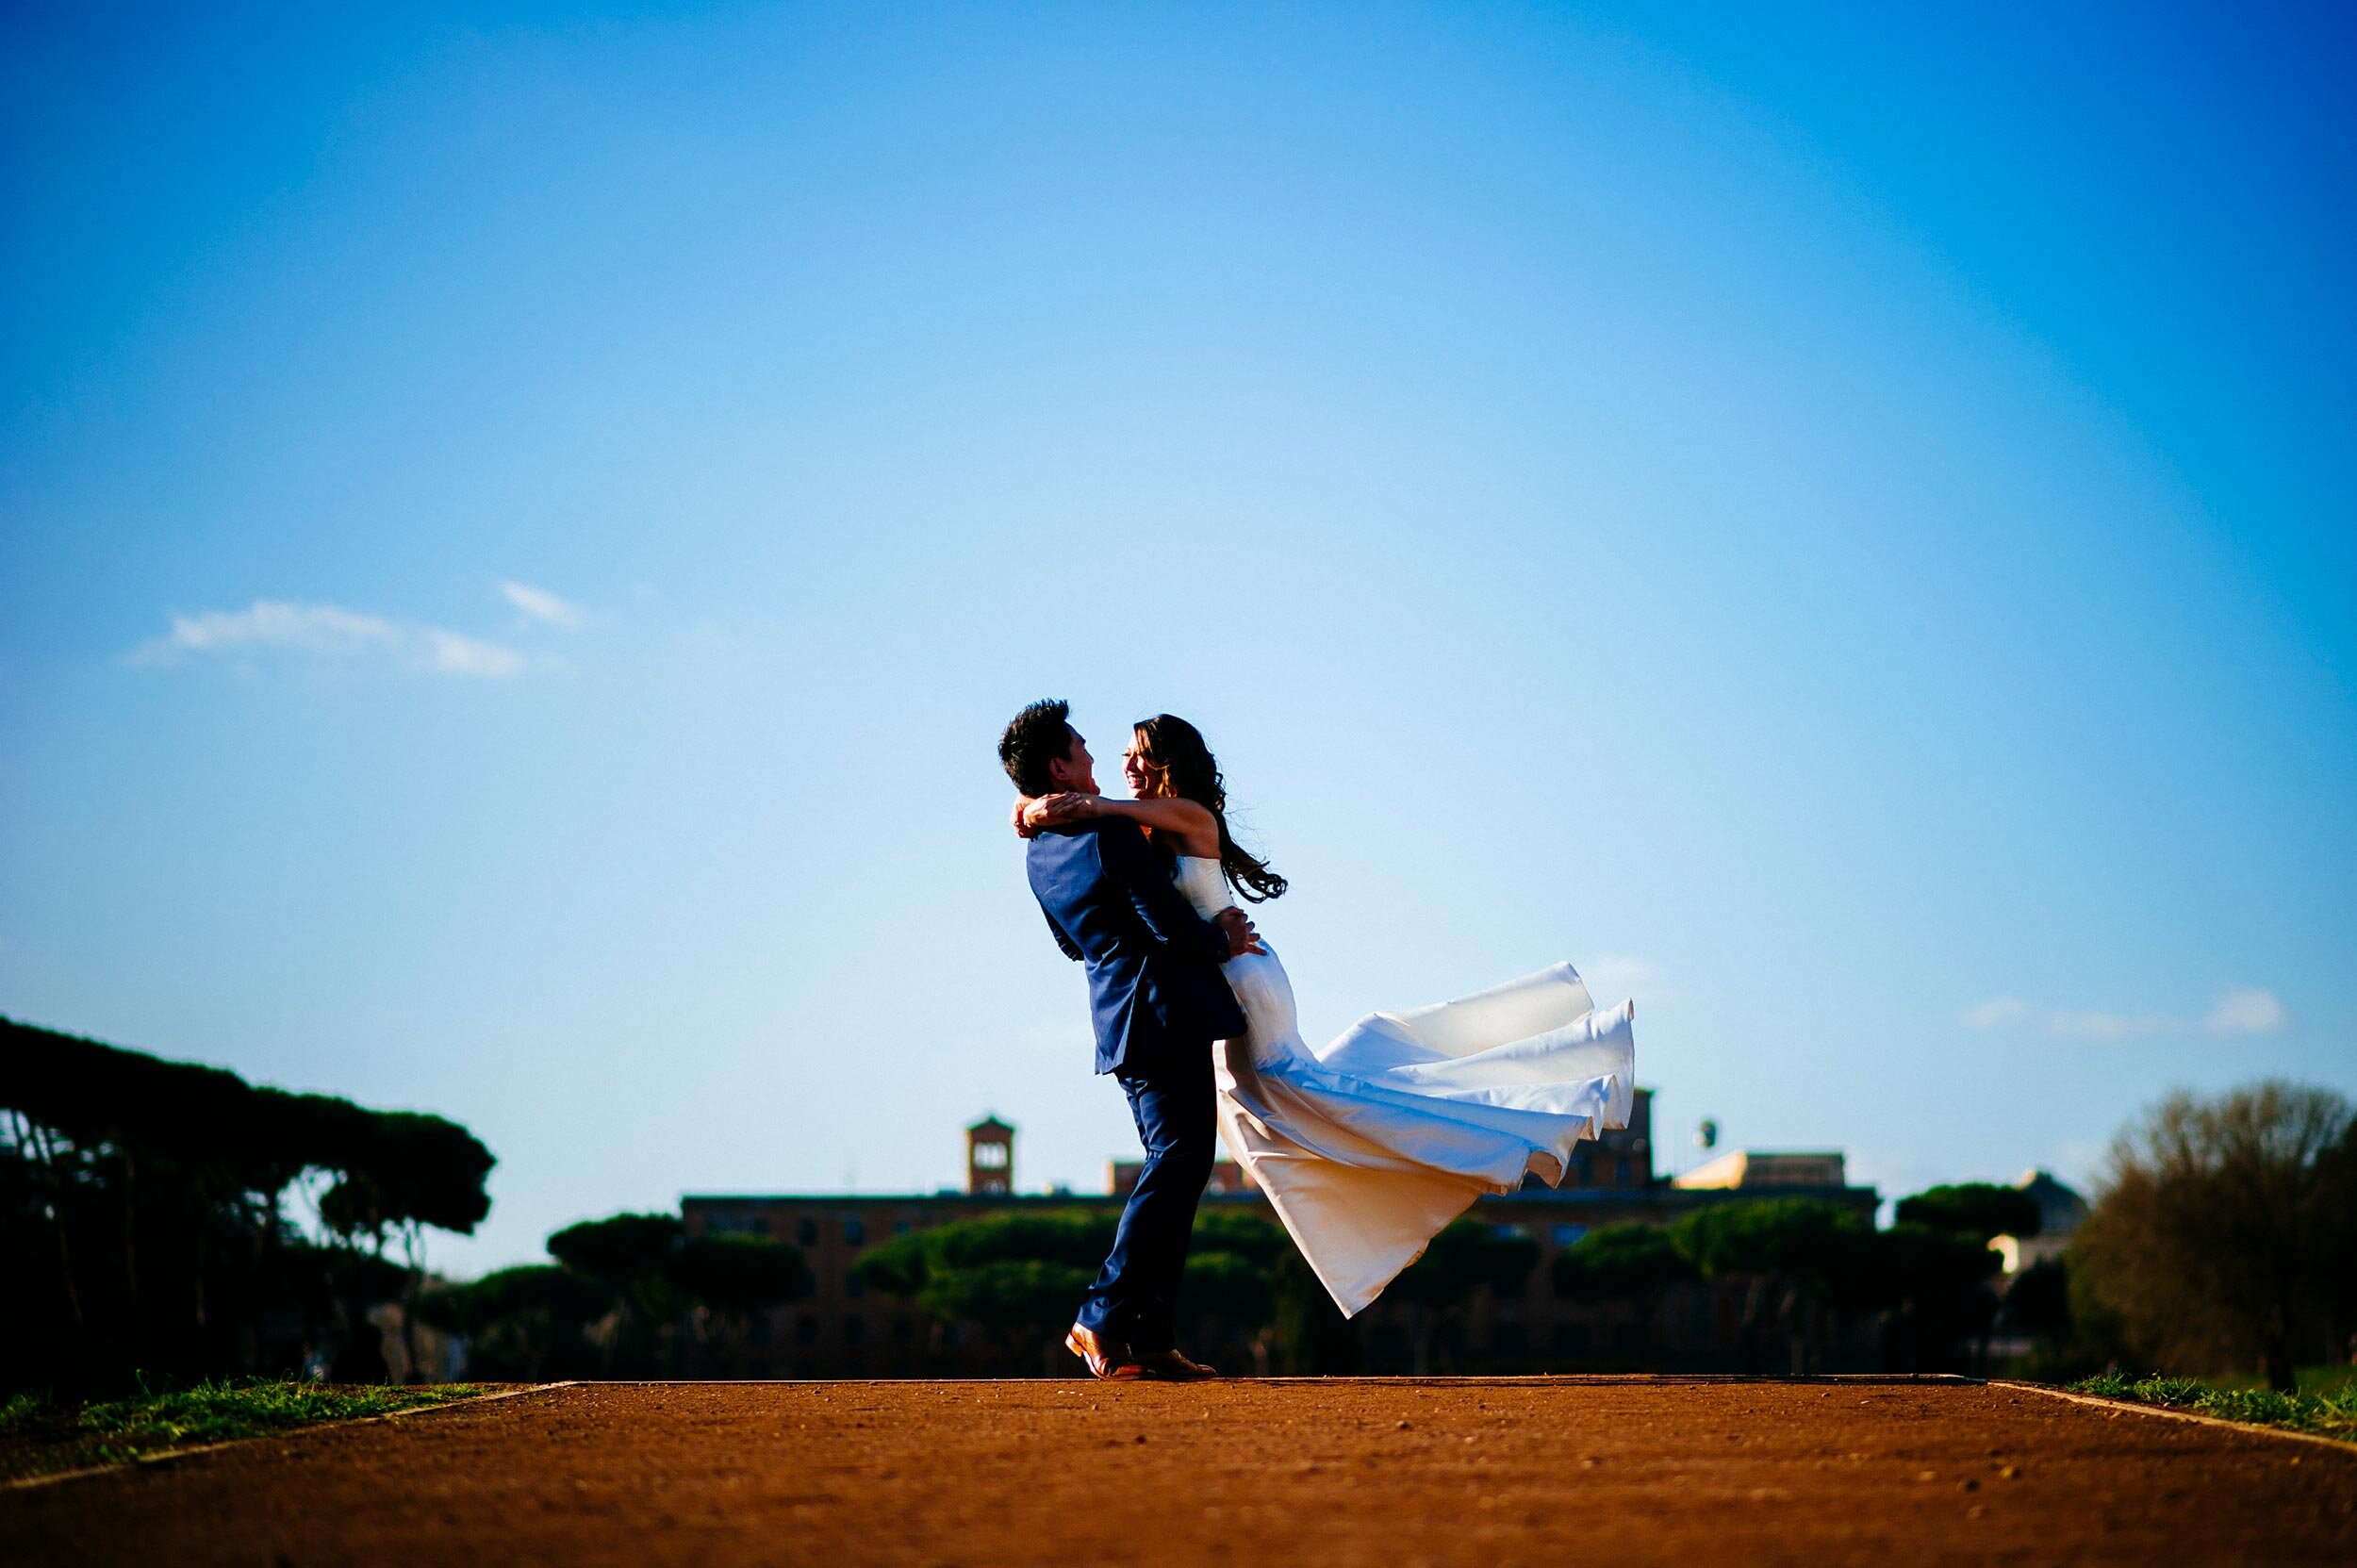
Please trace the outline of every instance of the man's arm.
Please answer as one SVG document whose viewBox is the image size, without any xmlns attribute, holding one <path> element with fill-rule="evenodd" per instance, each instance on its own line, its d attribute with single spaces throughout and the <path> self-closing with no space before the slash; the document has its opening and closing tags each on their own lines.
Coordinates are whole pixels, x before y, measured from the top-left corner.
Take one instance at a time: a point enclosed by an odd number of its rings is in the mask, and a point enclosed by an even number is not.
<svg viewBox="0 0 2357 1568">
<path fill-rule="evenodd" d="M 1226 963 L 1233 952 L 1228 935 L 1221 927 L 1199 916 L 1173 883 L 1164 865 L 1147 845 L 1141 832 L 1129 822 L 1112 821 L 1096 833 L 1099 853 L 1109 880 L 1123 890 L 1151 935 L 1160 945 L 1215 966 Z"/>
<path fill-rule="evenodd" d="M 1084 959 L 1084 953 L 1045 906 L 1041 905 L 1042 914 L 1058 946 L 1070 960 L 1079 961 Z"/>
</svg>

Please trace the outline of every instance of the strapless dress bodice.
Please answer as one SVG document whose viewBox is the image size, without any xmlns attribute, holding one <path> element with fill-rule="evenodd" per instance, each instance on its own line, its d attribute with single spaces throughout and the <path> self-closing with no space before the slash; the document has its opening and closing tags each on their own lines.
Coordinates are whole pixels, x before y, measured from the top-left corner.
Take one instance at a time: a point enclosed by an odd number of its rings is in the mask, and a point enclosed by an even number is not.
<svg viewBox="0 0 2357 1568">
<path fill-rule="evenodd" d="M 1178 856 L 1176 862 L 1176 883 L 1199 916 L 1209 920 L 1235 903 L 1223 876 L 1219 861 L 1211 857 Z"/>
</svg>

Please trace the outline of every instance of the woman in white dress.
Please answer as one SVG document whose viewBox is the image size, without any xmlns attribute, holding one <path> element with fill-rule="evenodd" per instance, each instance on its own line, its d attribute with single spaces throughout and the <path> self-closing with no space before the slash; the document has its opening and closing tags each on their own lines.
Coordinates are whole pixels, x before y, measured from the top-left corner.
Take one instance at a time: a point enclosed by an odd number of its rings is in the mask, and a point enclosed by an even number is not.
<svg viewBox="0 0 2357 1568">
<path fill-rule="evenodd" d="M 1633 1002 L 1599 1011 L 1568 962 L 1448 1002 L 1400 1012 L 1372 1012 L 1328 1044 L 1312 1048 L 1300 1037 L 1290 982 L 1274 949 L 1231 959 L 1223 968 L 1247 1022 L 1246 1036 L 1216 1045 L 1219 1129 L 1227 1147 L 1264 1193 L 1310 1267 L 1346 1315 L 1357 1315 L 1479 1196 L 1514 1192 L 1528 1175 L 1559 1184 L 1575 1143 L 1626 1126 L 1634 1098 Z M 1122 765 L 1135 800 L 1064 793 L 1019 801 L 1014 817 L 1021 833 L 1102 814 L 1133 817 L 1174 860 L 1176 883 L 1206 919 L 1234 903 L 1281 896 L 1286 882 L 1236 844 L 1226 824 L 1224 779 L 1198 732 L 1183 719 L 1162 714 L 1136 724 Z"/>
</svg>

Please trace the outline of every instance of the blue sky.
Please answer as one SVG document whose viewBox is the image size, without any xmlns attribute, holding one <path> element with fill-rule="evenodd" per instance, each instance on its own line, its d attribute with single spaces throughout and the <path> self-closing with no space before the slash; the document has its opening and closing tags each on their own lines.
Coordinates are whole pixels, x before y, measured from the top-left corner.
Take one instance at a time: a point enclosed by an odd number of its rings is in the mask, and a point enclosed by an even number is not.
<svg viewBox="0 0 2357 1568">
<path fill-rule="evenodd" d="M 1018 1181 L 1093 1189 L 1133 1140 L 1118 1092 L 1090 1076 L 1082 989 L 1030 909 L 991 746 L 1022 701 L 1067 695 L 1101 756 L 1146 712 L 1193 717 L 1222 754 L 1246 830 L 1295 885 L 1262 916 L 1316 1033 L 1568 959 L 1640 1003 L 1640 1067 L 1675 1140 L 1710 1114 L 1736 1147 L 1839 1147 L 1885 1194 L 2043 1164 L 2085 1180 L 2118 1125 L 2164 1091 L 2283 1074 L 2357 1092 L 2357 512 L 2351 22 L 2336 8 L 1186 7 L 709 8 L 10 9 L 0 61 L 0 1012 L 281 1082 L 456 1116 L 501 1155 L 486 1228 L 436 1256 L 459 1271 L 531 1256 L 556 1225 L 693 1191 L 928 1188 L 959 1179 L 962 1124 L 991 1109 L 1019 1125 Z"/>
</svg>

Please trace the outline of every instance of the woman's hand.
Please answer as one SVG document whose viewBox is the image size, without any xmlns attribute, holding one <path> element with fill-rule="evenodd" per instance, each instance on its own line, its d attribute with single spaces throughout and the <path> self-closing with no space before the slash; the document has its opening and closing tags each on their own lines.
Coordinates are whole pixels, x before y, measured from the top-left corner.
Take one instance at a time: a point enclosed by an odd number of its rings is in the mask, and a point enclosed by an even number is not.
<svg viewBox="0 0 2357 1568">
<path fill-rule="evenodd" d="M 1014 811 L 1014 827 L 1019 836 L 1028 839 L 1042 830 L 1089 818 L 1097 815 L 1097 797 L 1075 792 L 1056 792 L 1045 796 L 1019 800 Z"/>
<path fill-rule="evenodd" d="M 1030 801 L 1025 820 L 1033 831 L 1065 825 L 1097 816 L 1097 797 L 1075 792 L 1057 792 Z"/>
</svg>

